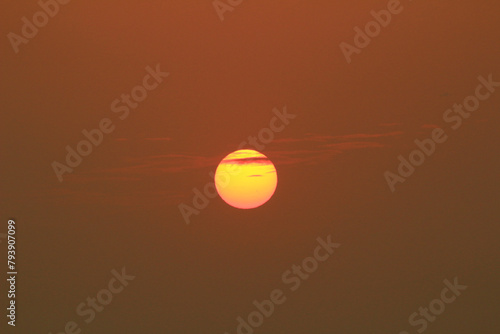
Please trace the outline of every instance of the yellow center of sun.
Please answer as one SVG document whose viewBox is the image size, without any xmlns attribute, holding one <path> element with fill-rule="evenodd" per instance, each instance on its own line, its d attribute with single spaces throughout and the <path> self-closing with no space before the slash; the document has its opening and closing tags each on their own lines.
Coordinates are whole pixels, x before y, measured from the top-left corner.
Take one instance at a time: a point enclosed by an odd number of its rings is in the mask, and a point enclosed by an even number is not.
<svg viewBox="0 0 500 334">
<path fill-rule="evenodd" d="M 234 207 L 242 209 L 249 209 L 258 207 L 265 203 L 271 198 L 275 191 L 277 184 L 277 175 L 275 167 L 271 161 L 263 154 L 253 150 L 249 150 L 245 149 L 236 151 L 226 156 L 219 164 L 215 174 L 215 183 L 217 191 L 223 200 L 228 204 Z"/>
</svg>

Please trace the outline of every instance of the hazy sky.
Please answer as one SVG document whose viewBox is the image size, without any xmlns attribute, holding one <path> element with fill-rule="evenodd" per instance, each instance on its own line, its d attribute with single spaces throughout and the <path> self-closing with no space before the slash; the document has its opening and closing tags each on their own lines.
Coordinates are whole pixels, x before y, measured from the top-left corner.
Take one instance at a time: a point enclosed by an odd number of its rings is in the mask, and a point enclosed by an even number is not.
<svg viewBox="0 0 500 334">
<path fill-rule="evenodd" d="M 68 321 L 77 321 L 83 333 L 236 333 L 237 319 L 255 311 L 252 301 L 269 299 L 272 290 L 283 289 L 287 300 L 254 333 L 324 334 L 331 333 L 417 333 L 418 327 L 409 325 L 408 317 L 440 296 L 445 278 L 469 286 L 425 331 L 429 333 L 499 333 L 499 219 L 500 215 L 499 140 L 500 87 L 493 92 L 483 85 L 481 94 L 492 93 L 454 130 L 457 120 L 443 118 L 449 108 L 476 93 L 480 75 L 500 83 L 500 3 L 496 1 L 401 1 L 400 12 L 348 62 L 339 45 L 343 42 L 355 46 L 355 28 L 374 20 L 370 12 L 386 9 L 389 1 L 245 1 L 219 16 L 211 0 L 71 1 L 15 51 L 7 34 L 22 35 L 23 16 L 31 20 L 40 7 L 36 1 L 9 1 L 2 2 L 0 83 L 2 112 L 0 154 L 2 223 L 13 217 L 18 224 L 18 313 L 16 333 L 60 333 Z M 269 202 L 254 210 L 237 210 L 216 197 L 186 224 L 178 204 L 193 205 L 194 189 L 203 190 L 220 160 L 265 128 L 285 109 L 290 116 L 264 147 L 244 146 L 264 153 L 277 168 L 278 188 Z M 383 173 L 397 173 L 400 155 L 408 159 L 418 140 L 430 138 L 437 127 L 448 137 L 404 183 L 398 183 L 392 193 Z M 314 253 L 318 238 L 329 237 L 341 246 L 294 292 L 282 280 L 282 274 Z M 78 305 L 108 286 L 113 271 L 123 269 L 136 277 L 88 324 L 75 311 Z M 100 128 L 103 120 L 110 133 L 103 134 L 102 143 L 59 181 L 52 162 L 66 163 L 66 146 L 76 149 L 85 131 Z M 151 87 L 142 103 L 124 102 L 121 94 L 130 94 L 138 84 Z"/>
</svg>

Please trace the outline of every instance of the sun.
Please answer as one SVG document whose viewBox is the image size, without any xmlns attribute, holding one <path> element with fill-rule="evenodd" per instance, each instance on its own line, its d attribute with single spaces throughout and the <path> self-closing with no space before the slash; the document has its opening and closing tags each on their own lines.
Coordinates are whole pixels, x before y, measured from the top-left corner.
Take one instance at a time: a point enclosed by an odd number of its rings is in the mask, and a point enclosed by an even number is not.
<svg viewBox="0 0 500 334">
<path fill-rule="evenodd" d="M 233 152 L 226 156 L 218 165 L 215 175 L 215 183 L 217 191 L 222 199 L 228 204 L 239 209 L 250 209 L 258 207 L 267 202 L 273 195 L 277 186 L 277 173 L 274 165 L 266 156 L 261 153 L 254 150 L 243 149 Z"/>
</svg>

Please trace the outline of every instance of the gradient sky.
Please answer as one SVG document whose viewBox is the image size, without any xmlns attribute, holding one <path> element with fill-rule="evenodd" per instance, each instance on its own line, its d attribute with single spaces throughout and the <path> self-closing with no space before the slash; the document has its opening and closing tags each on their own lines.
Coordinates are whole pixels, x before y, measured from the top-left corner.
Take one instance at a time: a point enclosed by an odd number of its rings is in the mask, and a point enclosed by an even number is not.
<svg viewBox="0 0 500 334">
<path fill-rule="evenodd" d="M 23 15 L 30 17 L 40 8 L 35 1 L 8 1 L 2 1 L 0 85 L 1 114 L 0 179 L 2 224 L 14 217 L 18 223 L 18 325 L 13 333 L 59 333 L 70 319 L 82 324 L 83 333 L 103 334 L 114 333 L 236 333 L 236 319 L 253 311 L 252 301 L 266 299 L 274 288 L 283 288 L 280 274 L 312 254 L 317 238 L 329 236 L 342 246 L 295 292 L 287 292 L 287 301 L 254 333 L 271 334 L 383 333 L 416 332 L 408 323 L 408 316 L 440 295 L 444 279 L 457 278 L 469 288 L 427 329 L 426 333 L 499 333 L 499 220 L 500 214 L 499 141 L 500 89 L 454 132 L 442 119 L 444 111 L 474 92 L 479 74 L 500 80 L 500 3 L 494 0 L 472 1 L 403 1 L 404 10 L 348 64 L 338 45 L 342 42 L 353 43 L 354 28 L 371 20 L 370 11 L 386 8 L 387 1 L 245 1 L 220 20 L 210 0 L 158 1 L 73 1 L 61 7 L 59 13 L 15 54 L 6 36 L 10 32 L 20 33 Z M 254 210 L 237 210 L 216 197 L 186 226 L 177 205 L 191 204 L 194 188 L 202 189 L 223 157 L 238 149 L 241 142 L 260 133 L 283 107 L 296 117 L 261 151 L 276 165 L 279 186 L 270 202 Z M 397 169 L 399 155 L 407 156 L 415 147 L 414 140 L 428 138 L 434 127 L 443 127 L 450 138 L 392 194 L 384 178 L 384 171 Z M 54 161 L 64 162 L 66 144 L 74 147 L 83 137 L 81 130 L 97 128 L 102 118 L 111 118 L 116 129 L 60 183 L 50 165 Z M 124 267 L 136 278 L 87 326 L 75 312 L 77 305 L 107 286 L 112 270 Z M 147 66 L 157 66 L 170 74 L 124 121 L 109 108 L 113 101 L 143 81 Z"/>
</svg>

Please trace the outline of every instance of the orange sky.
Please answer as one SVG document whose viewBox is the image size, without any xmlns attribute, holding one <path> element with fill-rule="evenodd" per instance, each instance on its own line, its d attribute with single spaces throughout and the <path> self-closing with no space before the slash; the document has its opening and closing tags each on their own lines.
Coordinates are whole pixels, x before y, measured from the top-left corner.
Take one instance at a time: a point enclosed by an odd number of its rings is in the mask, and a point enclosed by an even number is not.
<svg viewBox="0 0 500 334">
<path fill-rule="evenodd" d="M 428 329 L 428 333 L 497 333 L 498 270 L 492 269 L 498 258 L 499 177 L 498 140 L 500 90 L 493 94 L 455 131 L 442 118 L 446 110 L 475 92 L 479 75 L 500 80 L 500 5 L 498 1 L 401 1 L 403 9 L 349 64 L 339 46 L 342 42 L 354 44 L 354 26 L 362 27 L 373 18 L 369 11 L 387 8 L 387 0 L 343 1 L 244 1 L 220 20 L 211 0 L 159 1 L 70 1 L 16 54 L 6 35 L 21 32 L 23 15 L 30 17 L 40 9 L 36 1 L 2 2 L 0 83 L 2 111 L 0 156 L 2 221 L 15 217 L 19 223 L 21 285 L 18 333 L 60 332 L 67 320 L 78 319 L 73 310 L 81 301 L 105 287 L 111 271 L 125 266 L 138 278 L 86 327 L 83 333 L 235 333 L 237 317 L 250 313 L 253 300 L 268 298 L 271 290 L 280 285 L 282 272 L 311 253 L 319 236 L 331 235 L 342 247 L 255 333 L 395 333 L 409 329 L 408 316 L 441 292 L 443 279 L 457 276 L 471 288 Z M 261 150 L 279 170 L 279 186 L 270 202 L 254 210 L 236 210 L 216 197 L 186 225 L 177 205 L 191 204 L 195 190 L 210 182 L 218 163 L 250 136 L 257 136 L 284 109 L 295 116 Z M 397 171 L 399 154 L 407 157 L 415 148 L 414 140 L 428 138 L 435 127 L 442 127 L 449 138 L 392 194 L 384 177 L 385 170 Z M 74 149 L 84 137 L 82 130 L 96 129 L 105 118 L 114 129 L 60 183 L 51 164 L 65 161 L 67 144 Z M 137 106 L 122 101 L 122 94 L 131 94 L 138 85 L 151 86 L 156 80 L 147 69 L 158 66 L 167 73 Z"/>
</svg>

